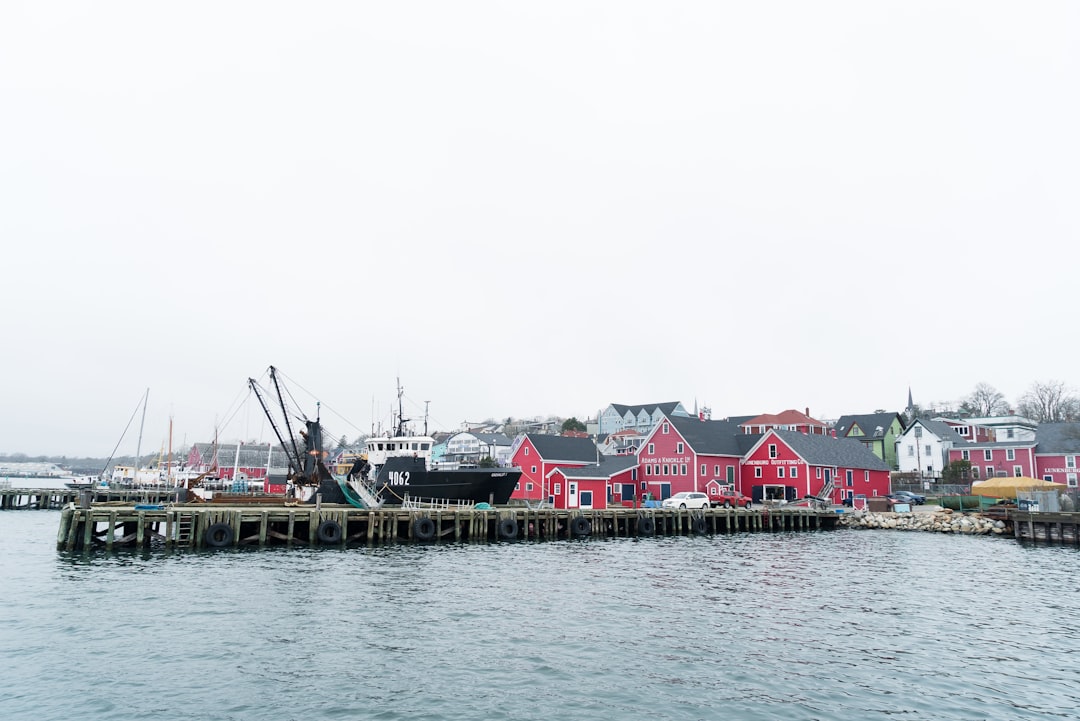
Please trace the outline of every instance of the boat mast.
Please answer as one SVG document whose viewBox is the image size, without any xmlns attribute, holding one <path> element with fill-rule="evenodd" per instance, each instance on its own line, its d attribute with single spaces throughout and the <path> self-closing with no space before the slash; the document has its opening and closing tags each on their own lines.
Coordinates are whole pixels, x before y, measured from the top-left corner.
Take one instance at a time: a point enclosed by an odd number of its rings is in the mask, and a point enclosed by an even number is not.
<svg viewBox="0 0 1080 721">
<path fill-rule="evenodd" d="M 400 384 L 400 377 L 397 377 L 397 384 L 398 414 L 398 425 L 396 433 L 396 436 L 401 437 L 406 436 L 405 428 L 405 424 L 408 419 L 404 418 L 403 411 L 403 404 L 402 400 L 403 396 L 403 389 Z"/>
<path fill-rule="evenodd" d="M 141 444 L 145 422 L 146 409 L 148 401 L 149 387 L 147 389 L 144 397 L 139 436 L 138 437 L 136 454 L 133 472 L 133 484 L 137 484 L 138 480 L 138 473 L 140 461 L 141 449 Z"/>
<path fill-rule="evenodd" d="M 173 478 L 172 473 L 172 462 L 173 452 L 172 448 L 173 432 L 173 418 L 170 414 L 169 423 L 168 452 L 167 461 L 166 483 L 171 486 Z"/>
</svg>

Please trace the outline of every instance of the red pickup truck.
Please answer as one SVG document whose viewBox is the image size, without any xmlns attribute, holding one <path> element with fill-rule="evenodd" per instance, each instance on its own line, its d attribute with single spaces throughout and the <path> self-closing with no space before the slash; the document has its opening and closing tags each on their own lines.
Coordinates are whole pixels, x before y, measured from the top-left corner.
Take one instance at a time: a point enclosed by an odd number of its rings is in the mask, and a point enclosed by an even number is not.
<svg viewBox="0 0 1080 721">
<path fill-rule="evenodd" d="M 709 493 L 710 506 L 714 508 L 723 507 L 727 508 L 740 507 L 749 509 L 752 503 L 751 499 L 736 491 L 727 492 L 723 491 L 718 491 Z"/>
</svg>

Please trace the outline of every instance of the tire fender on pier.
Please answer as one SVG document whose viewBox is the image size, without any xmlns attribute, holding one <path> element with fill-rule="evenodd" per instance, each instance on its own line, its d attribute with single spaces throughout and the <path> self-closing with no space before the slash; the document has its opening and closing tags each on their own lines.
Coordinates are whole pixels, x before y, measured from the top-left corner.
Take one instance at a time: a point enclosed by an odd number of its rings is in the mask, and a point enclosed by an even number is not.
<svg viewBox="0 0 1080 721">
<path fill-rule="evenodd" d="M 435 522 L 429 517 L 422 517 L 415 520 L 412 525 L 412 529 L 414 537 L 424 541 L 431 540 L 435 537 L 436 529 Z"/>
<path fill-rule="evenodd" d="M 498 526 L 498 533 L 500 538 L 505 539 L 513 539 L 517 537 L 518 533 L 518 523 L 516 518 L 512 517 L 508 517 L 500 520 Z"/>
<path fill-rule="evenodd" d="M 219 522 L 210 525 L 206 532 L 205 539 L 206 545 L 215 548 L 222 548 L 232 546 L 234 539 L 232 527 L 227 523 Z"/>
<path fill-rule="evenodd" d="M 706 519 L 702 516 L 698 516 L 693 519 L 692 524 L 692 530 L 697 535 L 704 535 L 707 531 L 707 524 Z"/>
<path fill-rule="evenodd" d="M 653 518 L 648 516 L 640 516 L 637 521 L 637 531 L 639 535 L 650 536 L 655 533 L 655 522 Z"/>
<path fill-rule="evenodd" d="M 327 545 L 337 544 L 341 542 L 343 533 L 341 525 L 336 521 L 332 519 L 328 519 L 321 522 L 317 529 L 317 536 L 320 542 Z"/>
<path fill-rule="evenodd" d="M 592 524 L 586 517 L 578 516 L 571 520 L 570 525 L 570 532 L 576 537 L 580 537 L 590 535 L 592 531 Z"/>
</svg>

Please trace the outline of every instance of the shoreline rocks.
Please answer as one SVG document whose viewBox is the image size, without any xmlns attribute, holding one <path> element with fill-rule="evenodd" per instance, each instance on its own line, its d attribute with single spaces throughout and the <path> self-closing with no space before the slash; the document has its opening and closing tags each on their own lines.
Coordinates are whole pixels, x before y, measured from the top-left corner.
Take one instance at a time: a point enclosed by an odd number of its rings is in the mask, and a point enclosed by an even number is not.
<svg viewBox="0 0 1080 721">
<path fill-rule="evenodd" d="M 859 529 L 882 529 L 977 535 L 1004 535 L 1007 531 L 1006 522 L 975 514 L 969 515 L 954 513 L 948 508 L 940 511 L 916 513 L 902 513 L 886 512 L 876 513 L 865 511 L 847 512 L 841 515 L 838 520 L 838 526 Z"/>
</svg>

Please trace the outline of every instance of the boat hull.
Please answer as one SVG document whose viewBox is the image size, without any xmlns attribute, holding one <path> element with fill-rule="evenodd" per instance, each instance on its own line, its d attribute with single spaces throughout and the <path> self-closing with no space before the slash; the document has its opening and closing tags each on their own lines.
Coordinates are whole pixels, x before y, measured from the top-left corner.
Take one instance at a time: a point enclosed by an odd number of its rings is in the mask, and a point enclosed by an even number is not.
<svg viewBox="0 0 1080 721">
<path fill-rule="evenodd" d="M 473 468 L 446 470 L 442 469 L 427 470 L 423 459 L 403 458 L 391 458 L 379 471 L 375 484 L 376 492 L 385 504 L 401 504 L 407 495 L 411 500 L 463 501 L 496 505 L 506 505 L 516 487 L 522 473 L 518 468 Z"/>
</svg>

